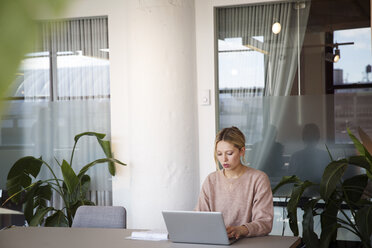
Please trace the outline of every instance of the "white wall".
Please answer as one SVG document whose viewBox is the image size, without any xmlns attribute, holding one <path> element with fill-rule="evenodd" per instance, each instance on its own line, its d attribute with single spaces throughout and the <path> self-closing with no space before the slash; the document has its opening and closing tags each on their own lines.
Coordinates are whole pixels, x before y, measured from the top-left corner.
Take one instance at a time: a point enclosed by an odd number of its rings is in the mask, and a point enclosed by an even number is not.
<svg viewBox="0 0 372 248">
<path fill-rule="evenodd" d="M 75 0 L 63 17 L 72 17 L 108 15 L 109 27 L 111 100 L 111 135 L 115 157 L 128 164 L 126 168 L 118 167 L 117 175 L 113 180 L 113 204 L 127 207 L 129 228 L 164 228 L 161 211 L 165 209 L 176 209 L 191 210 L 195 205 L 199 189 L 197 126 L 195 44 L 194 2 L 189 0 L 167 1 L 168 0 L 126 1 L 108 0 L 104 1 L 94 0 Z"/>
</svg>

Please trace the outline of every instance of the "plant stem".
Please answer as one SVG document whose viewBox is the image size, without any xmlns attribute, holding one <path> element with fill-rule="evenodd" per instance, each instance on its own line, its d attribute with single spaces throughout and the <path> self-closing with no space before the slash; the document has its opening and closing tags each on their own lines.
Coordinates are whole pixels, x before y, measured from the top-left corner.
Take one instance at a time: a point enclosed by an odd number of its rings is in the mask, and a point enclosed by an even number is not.
<svg viewBox="0 0 372 248">
<path fill-rule="evenodd" d="M 357 236 L 362 237 L 362 236 L 359 231 L 355 226 L 351 220 L 347 215 L 343 209 L 341 208 L 340 207 L 340 211 L 344 216 L 347 220 L 349 222 L 344 222 L 351 227 L 358 233 Z M 336 218 L 339 220 L 342 220 L 338 218 Z"/>
<path fill-rule="evenodd" d="M 5 200 L 1 206 L 3 206 L 10 200 L 17 195 L 23 192 L 29 188 L 33 187 L 36 183 L 37 183 L 39 182 L 35 182 L 31 184 L 25 188 L 17 192 L 12 195 L 7 199 Z"/>
<path fill-rule="evenodd" d="M 76 140 L 74 144 L 73 149 L 71 154 L 70 163 L 69 163 L 72 168 L 72 163 L 75 150 L 77 143 L 78 140 Z"/>
<path fill-rule="evenodd" d="M 56 185 L 57 184 L 60 191 L 59 192 L 57 191 L 59 193 L 63 200 L 65 204 L 65 206 L 68 206 L 67 201 L 64 196 L 65 195 L 61 194 L 63 191 L 62 187 L 60 186 L 59 181 L 60 179 L 57 178 L 54 172 L 48 163 L 47 163 L 43 160 L 41 159 L 37 159 L 40 161 L 47 166 L 47 167 L 51 172 L 53 176 L 55 181 L 56 181 Z"/>
</svg>

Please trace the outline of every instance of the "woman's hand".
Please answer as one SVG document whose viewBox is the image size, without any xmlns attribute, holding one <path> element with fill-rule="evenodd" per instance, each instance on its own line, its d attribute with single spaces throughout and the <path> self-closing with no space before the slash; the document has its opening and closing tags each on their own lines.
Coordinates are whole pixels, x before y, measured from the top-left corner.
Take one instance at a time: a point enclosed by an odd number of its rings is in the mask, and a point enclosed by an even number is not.
<svg viewBox="0 0 372 248">
<path fill-rule="evenodd" d="M 228 237 L 231 238 L 235 237 L 237 239 L 241 237 L 242 236 L 246 236 L 248 234 L 248 230 L 246 226 L 228 226 L 226 229 Z"/>
</svg>

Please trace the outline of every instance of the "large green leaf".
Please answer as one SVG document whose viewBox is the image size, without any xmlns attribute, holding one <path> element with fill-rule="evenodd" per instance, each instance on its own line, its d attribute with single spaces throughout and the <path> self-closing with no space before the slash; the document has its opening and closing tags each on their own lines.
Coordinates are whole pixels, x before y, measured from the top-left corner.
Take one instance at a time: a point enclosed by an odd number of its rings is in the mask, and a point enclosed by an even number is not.
<svg viewBox="0 0 372 248">
<path fill-rule="evenodd" d="M 358 210 L 355 217 L 355 221 L 359 231 L 361 234 L 362 241 L 363 240 L 370 244 L 370 238 L 372 234 L 372 206 L 370 205 L 368 206 L 366 206 Z"/>
<path fill-rule="evenodd" d="M 333 161 L 325 168 L 320 185 L 320 194 L 322 198 L 326 201 L 328 200 L 335 190 L 345 172 L 346 169 L 348 165 L 348 161 L 345 159 L 341 159 L 343 160 Z"/>
<path fill-rule="evenodd" d="M 276 191 L 283 186 L 287 184 L 293 184 L 291 183 L 299 184 L 303 182 L 296 176 L 294 175 L 290 176 L 283 176 L 280 182 L 272 189 L 272 192 L 274 195 Z"/>
<path fill-rule="evenodd" d="M 69 193 L 72 193 L 77 190 L 76 189 L 79 184 L 79 179 L 76 175 L 74 171 L 68 163 L 67 161 L 63 160 L 61 168 L 63 177 L 67 188 Z"/>
<path fill-rule="evenodd" d="M 287 207 L 289 222 L 290 227 L 295 237 L 299 235 L 298 229 L 297 218 L 297 209 L 298 203 L 305 189 L 315 184 L 311 182 L 306 180 L 305 182 L 301 183 L 293 188 L 290 199 L 288 202 Z"/>
<path fill-rule="evenodd" d="M 318 248 L 319 246 L 319 240 L 317 235 L 314 231 L 314 215 L 313 213 L 315 206 L 319 200 L 319 198 L 315 199 L 313 199 L 306 203 L 304 207 L 303 222 L 302 220 L 303 230 L 303 240 L 306 245 L 306 247 L 313 248 Z"/>
<path fill-rule="evenodd" d="M 88 191 L 89 191 L 91 179 L 90 180 L 90 176 L 85 174 L 85 175 L 82 176 L 80 182 L 80 194 L 84 196 L 85 196 Z"/>
<path fill-rule="evenodd" d="M 360 154 L 364 156 L 365 154 L 365 150 L 363 146 L 359 140 L 353 135 L 349 128 L 347 128 L 347 131 L 350 137 L 354 144 L 354 145 Z"/>
<path fill-rule="evenodd" d="M 101 133 L 91 132 L 85 132 L 78 134 L 74 137 L 74 141 L 77 142 L 81 137 L 86 136 L 94 136 L 98 139 L 96 140 L 102 140 L 106 135 Z"/>
<path fill-rule="evenodd" d="M 344 192 L 345 201 L 348 203 L 352 203 L 354 204 L 358 202 L 363 194 L 364 190 L 366 187 L 368 182 L 368 178 L 367 175 L 363 174 L 362 175 L 358 175 L 347 179 L 342 183 L 342 187 Z"/>
<path fill-rule="evenodd" d="M 51 211 L 55 209 L 52 207 L 47 207 L 45 208 L 39 208 L 37 209 L 35 214 L 29 223 L 30 226 L 37 226 L 42 224 L 44 220 L 44 217 Z"/>
<path fill-rule="evenodd" d="M 105 154 L 107 158 L 112 158 L 111 145 L 110 141 L 106 141 L 98 139 L 97 139 Z M 115 168 L 115 164 L 113 162 L 109 162 L 108 164 L 108 168 L 111 175 L 114 176 L 116 171 Z"/>
<path fill-rule="evenodd" d="M 54 214 L 46 218 L 45 225 L 45 226 L 52 227 L 69 227 L 69 223 L 66 217 L 62 211 L 61 210 L 57 210 Z"/>
<path fill-rule="evenodd" d="M 26 191 L 25 195 L 24 212 L 24 214 L 25 218 L 28 223 L 30 223 L 34 215 L 34 196 L 37 189 L 42 183 L 40 180 L 36 182 Z"/>
<path fill-rule="evenodd" d="M 320 247 L 328 248 L 330 243 L 331 242 L 335 240 L 336 240 L 337 230 L 340 226 L 337 221 L 337 215 L 339 210 L 341 206 L 342 199 L 337 198 L 337 194 L 333 193 L 330 197 L 330 199 L 326 201 L 326 204 L 324 209 L 322 213 L 321 214 L 321 231 L 322 229 L 320 240 Z"/>
<path fill-rule="evenodd" d="M 52 190 L 49 184 L 43 185 L 43 181 L 39 180 L 40 181 L 35 182 L 32 187 L 27 190 L 25 196 L 24 212 L 25 218 L 26 219 L 28 223 L 30 223 L 34 217 L 34 209 L 47 207 L 47 201 L 50 201 L 52 196 Z"/>
<path fill-rule="evenodd" d="M 108 162 L 117 163 L 126 166 L 126 164 L 116 159 L 112 158 L 101 158 L 103 159 L 98 159 L 84 166 L 80 171 L 78 175 L 79 179 L 80 178 L 93 166 L 97 164 L 99 164 Z"/>
<path fill-rule="evenodd" d="M 351 164 L 365 169 L 370 173 L 372 173 L 372 165 L 365 156 L 361 155 L 357 156 L 352 156 L 348 158 L 349 164 Z"/>
<path fill-rule="evenodd" d="M 41 12 L 46 13 L 57 13 L 60 11 L 67 1 L 65 0 L 1 0 L 0 3 L 0 65 L 1 70 L 0 77 L 0 99 L 10 96 L 11 85 L 14 81 L 22 59 L 23 59 L 25 54 L 32 51 L 36 37 L 36 21 L 40 16 Z M 3 110 L 2 106 L 5 101 L 0 101 L 0 115 Z"/>
<path fill-rule="evenodd" d="M 32 177 L 36 178 L 40 171 L 40 169 L 43 163 L 41 159 L 38 159 L 31 156 L 27 156 L 17 160 L 10 170 L 7 177 L 7 190 L 9 193 L 9 195 L 12 195 L 31 185 L 32 181 Z M 12 202 L 19 202 L 20 198 L 20 194 L 12 198 Z"/>
<path fill-rule="evenodd" d="M 335 238 L 337 234 L 337 229 L 342 226 L 341 225 L 337 223 L 335 223 L 331 226 L 326 227 L 328 228 L 322 229 L 320 240 L 320 244 L 319 247 L 322 248 L 329 248 L 331 242 L 335 241 Z"/>
<path fill-rule="evenodd" d="M 93 132 L 86 132 L 76 135 L 74 139 L 76 144 L 79 139 L 84 136 L 95 136 L 96 138 L 107 158 L 112 158 L 111 144 L 110 141 L 104 140 L 103 139 L 105 136 L 105 134 Z M 108 161 L 108 169 L 111 175 L 114 176 L 116 172 L 115 166 L 114 162 Z"/>
</svg>

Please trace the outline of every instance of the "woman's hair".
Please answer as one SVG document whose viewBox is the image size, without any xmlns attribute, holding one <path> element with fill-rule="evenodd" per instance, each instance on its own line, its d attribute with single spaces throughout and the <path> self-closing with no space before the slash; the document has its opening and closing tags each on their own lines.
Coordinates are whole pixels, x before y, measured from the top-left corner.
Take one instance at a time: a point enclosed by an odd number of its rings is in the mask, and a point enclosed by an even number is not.
<svg viewBox="0 0 372 248">
<path fill-rule="evenodd" d="M 214 152 L 214 157 L 216 164 L 217 169 L 220 169 L 219 163 L 217 157 L 217 146 L 218 142 L 223 141 L 227 142 L 231 144 L 240 150 L 244 147 L 245 147 L 245 136 L 237 127 L 233 126 L 232 127 L 226 128 L 223 129 L 218 132 L 215 139 Z M 243 163 L 244 161 L 244 155 L 243 157 Z"/>
</svg>

